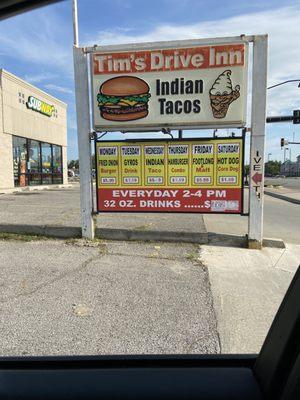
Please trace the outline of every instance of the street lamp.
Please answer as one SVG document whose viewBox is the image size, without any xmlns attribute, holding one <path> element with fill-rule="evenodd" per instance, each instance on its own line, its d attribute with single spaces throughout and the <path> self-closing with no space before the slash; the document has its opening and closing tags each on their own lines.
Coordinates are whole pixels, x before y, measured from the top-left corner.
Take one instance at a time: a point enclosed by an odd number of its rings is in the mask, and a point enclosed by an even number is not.
<svg viewBox="0 0 300 400">
<path fill-rule="evenodd" d="M 300 80 L 300 79 L 292 79 L 294 80 L 289 80 L 273 85 L 267 88 L 267 89 L 271 89 L 278 86 L 283 85 L 287 83 L 294 82 L 300 82 Z M 298 88 L 300 88 L 300 83 L 298 84 Z"/>
<path fill-rule="evenodd" d="M 269 123 L 275 123 L 280 122 L 293 121 L 293 124 L 300 124 L 300 110 L 293 110 L 293 115 L 291 116 L 281 116 L 267 117 L 266 122 Z M 284 81 L 274 85 L 267 87 L 268 90 L 291 82 L 299 82 L 298 84 L 298 88 L 300 88 L 300 79 L 294 79 L 290 80 Z"/>
<path fill-rule="evenodd" d="M 270 157 L 272 154 L 273 153 L 268 153 L 268 163 L 270 159 Z"/>
</svg>

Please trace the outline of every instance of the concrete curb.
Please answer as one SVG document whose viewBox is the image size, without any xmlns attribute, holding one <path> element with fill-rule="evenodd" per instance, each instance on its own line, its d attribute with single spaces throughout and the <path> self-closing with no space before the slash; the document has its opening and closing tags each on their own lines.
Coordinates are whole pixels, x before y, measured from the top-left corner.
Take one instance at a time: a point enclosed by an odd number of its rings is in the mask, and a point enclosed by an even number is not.
<svg viewBox="0 0 300 400">
<path fill-rule="evenodd" d="M 208 244 L 217 246 L 232 247 L 248 248 L 248 242 L 247 235 L 243 236 L 242 235 L 224 234 L 209 232 L 208 235 Z M 263 238 L 263 247 L 276 248 L 285 248 L 285 244 L 283 240 L 279 239 L 271 238 Z"/>
<path fill-rule="evenodd" d="M 0 224 L 0 232 L 7 233 L 30 235 L 44 236 L 56 238 L 74 238 L 81 237 L 81 227 L 59 226 L 53 226 L 49 225 L 45 226 L 39 225 L 24 225 L 18 224 L 14 225 L 8 224 Z"/>
<path fill-rule="evenodd" d="M 0 195 L 7 194 L 11 194 L 23 192 L 29 192 L 40 191 L 58 189 L 64 189 L 73 187 L 73 183 L 69 183 L 67 184 L 62 184 L 46 185 L 34 186 L 18 187 L 6 189 L 0 189 Z"/>
<path fill-rule="evenodd" d="M 211 245 L 229 247 L 238 247 L 247 248 L 247 236 L 228 234 L 223 234 L 211 232 L 209 232 L 208 235 L 208 244 Z"/>
<path fill-rule="evenodd" d="M 294 204 L 300 204 L 300 200 L 299 199 L 295 199 L 288 196 L 283 195 L 271 192 L 265 190 L 264 193 L 265 194 L 270 196 L 276 198 L 287 201 Z"/>
<path fill-rule="evenodd" d="M 161 231 L 148 231 L 125 229 L 103 228 L 96 228 L 95 233 L 95 237 L 100 239 L 111 240 L 140 241 L 150 241 L 173 242 L 189 243 L 206 244 L 218 246 L 235 247 L 242 247 L 247 248 L 247 237 L 245 236 L 207 232 Z M 81 238 L 81 227 L 49 225 L 32 225 L 18 224 L 14 225 L 8 224 L 0 224 L 0 232 L 18 234 L 43 236 L 55 238 Z M 263 238 L 263 247 L 282 248 L 286 248 L 284 243 L 281 239 Z"/>
<path fill-rule="evenodd" d="M 208 236 L 207 232 L 201 233 L 203 232 L 166 231 L 156 231 L 146 230 L 148 231 L 125 229 L 101 228 L 96 228 L 95 235 L 97 238 L 111 240 L 123 240 L 146 241 L 154 241 L 173 242 L 207 244 L 208 242 Z"/>
<path fill-rule="evenodd" d="M 277 248 L 282 249 L 286 248 L 284 241 L 282 239 L 268 238 L 263 238 L 263 247 L 273 248 Z"/>
</svg>

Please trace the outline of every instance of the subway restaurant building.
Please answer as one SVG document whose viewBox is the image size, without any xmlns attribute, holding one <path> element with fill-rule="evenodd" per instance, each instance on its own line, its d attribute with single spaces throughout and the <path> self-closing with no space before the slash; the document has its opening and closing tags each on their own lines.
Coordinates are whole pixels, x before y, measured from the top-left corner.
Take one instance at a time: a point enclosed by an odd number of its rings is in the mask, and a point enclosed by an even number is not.
<svg viewBox="0 0 300 400">
<path fill-rule="evenodd" d="M 67 105 L 59 100 L 1 68 L 0 73 L 0 190 L 18 187 L 63 184 L 67 183 L 67 121 L 66 117 Z"/>
</svg>

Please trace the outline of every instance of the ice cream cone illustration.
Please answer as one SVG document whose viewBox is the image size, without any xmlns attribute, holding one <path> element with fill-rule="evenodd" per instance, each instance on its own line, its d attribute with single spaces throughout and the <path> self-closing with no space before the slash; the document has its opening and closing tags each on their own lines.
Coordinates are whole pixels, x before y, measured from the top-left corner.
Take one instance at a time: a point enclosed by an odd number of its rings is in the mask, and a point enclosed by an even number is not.
<svg viewBox="0 0 300 400">
<path fill-rule="evenodd" d="M 240 95 L 240 86 L 237 84 L 233 90 L 232 84 L 231 77 L 230 79 L 231 71 L 226 69 L 223 73 L 218 76 L 210 90 L 210 100 L 213 114 L 214 118 L 220 119 L 225 118 L 230 104 L 237 99 Z"/>
</svg>

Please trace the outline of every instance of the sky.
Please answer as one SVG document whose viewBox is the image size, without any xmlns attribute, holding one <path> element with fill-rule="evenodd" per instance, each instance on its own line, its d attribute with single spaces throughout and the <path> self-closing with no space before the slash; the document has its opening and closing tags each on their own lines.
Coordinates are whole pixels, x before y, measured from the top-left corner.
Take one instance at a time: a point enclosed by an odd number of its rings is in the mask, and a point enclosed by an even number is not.
<svg viewBox="0 0 300 400">
<path fill-rule="evenodd" d="M 251 1 L 187 0 L 154 0 L 141 2 L 136 0 L 78 0 L 79 32 L 80 46 L 154 41 L 204 38 L 248 34 L 269 34 L 269 44 L 268 86 L 291 79 L 300 79 L 299 39 L 300 35 L 300 5 L 299 1 L 255 0 Z M 73 39 L 72 24 L 72 1 L 64 1 L 5 20 L 0 22 L 0 67 L 13 73 L 68 104 L 68 160 L 78 158 L 72 50 Z M 268 91 L 267 116 L 290 115 L 293 109 L 300 109 L 300 90 L 295 83 L 290 83 Z M 300 126 L 289 123 L 267 124 L 266 137 L 266 154 L 270 160 L 283 160 L 283 152 L 280 147 L 280 137 L 291 140 L 294 132 L 296 141 L 300 141 Z M 300 153 L 300 146 L 295 145 L 290 147 L 292 160 Z M 207 131 L 185 132 L 186 136 L 207 136 Z M 232 131 L 227 130 L 219 133 L 225 135 Z M 113 134 L 112 139 L 121 134 Z"/>
</svg>

